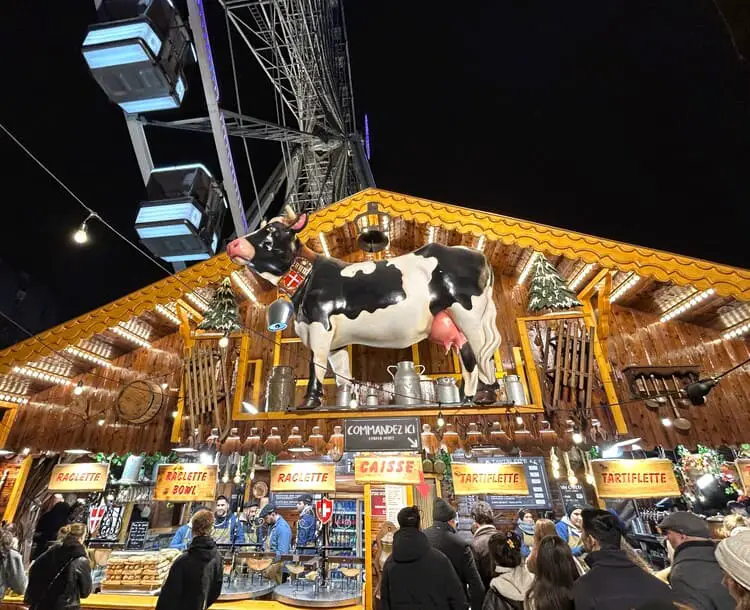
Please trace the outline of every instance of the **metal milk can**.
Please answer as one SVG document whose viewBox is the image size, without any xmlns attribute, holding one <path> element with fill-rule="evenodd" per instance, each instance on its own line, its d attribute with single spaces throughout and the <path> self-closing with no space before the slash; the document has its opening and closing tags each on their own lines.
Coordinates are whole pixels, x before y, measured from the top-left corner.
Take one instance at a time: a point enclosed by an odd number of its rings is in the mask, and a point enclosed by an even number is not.
<svg viewBox="0 0 750 610">
<path fill-rule="evenodd" d="M 518 375 L 506 375 L 504 378 L 507 400 L 513 402 L 515 406 L 522 406 L 527 405 L 527 403 L 523 386 Z"/>
<path fill-rule="evenodd" d="M 424 366 L 420 365 L 416 368 L 413 361 L 402 361 L 395 365 L 391 365 L 386 368 L 393 378 L 394 382 L 394 403 L 398 405 L 410 405 L 421 404 L 423 400 L 421 389 L 421 381 L 420 377 L 425 370 Z"/>
<path fill-rule="evenodd" d="M 456 384 L 456 380 L 451 377 L 441 377 L 436 380 L 437 390 L 437 402 L 441 404 L 458 404 L 461 402 L 459 390 Z"/>
<path fill-rule="evenodd" d="M 266 411 L 283 411 L 292 407 L 295 397 L 295 391 L 296 387 L 292 367 L 284 365 L 274 367 L 267 383 L 266 400 Z"/>
<path fill-rule="evenodd" d="M 349 407 L 351 402 L 352 397 L 357 397 L 354 393 L 354 389 L 351 384 L 345 383 L 338 386 L 337 391 L 336 405 L 340 407 Z"/>
</svg>

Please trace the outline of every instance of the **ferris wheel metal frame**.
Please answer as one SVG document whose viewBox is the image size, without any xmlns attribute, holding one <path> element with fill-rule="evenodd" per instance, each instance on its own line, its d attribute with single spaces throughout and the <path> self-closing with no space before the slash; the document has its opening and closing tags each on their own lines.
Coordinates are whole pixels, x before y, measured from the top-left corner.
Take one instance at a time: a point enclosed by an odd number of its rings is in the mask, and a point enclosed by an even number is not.
<svg viewBox="0 0 750 610">
<path fill-rule="evenodd" d="M 236 112 L 223 108 L 206 18 L 204 0 L 187 0 L 188 21 L 193 37 L 208 116 L 169 121 L 156 120 L 144 115 L 126 115 L 129 132 L 143 177 L 147 181 L 153 165 L 143 126 L 162 127 L 213 134 L 227 202 L 232 216 L 235 235 L 243 235 L 256 228 L 283 188 L 283 202 L 299 212 L 316 210 L 374 184 L 363 135 L 357 131 L 343 0 L 217 0 L 224 10 L 233 72 Z M 244 50 L 255 58 L 274 90 L 276 113 L 274 121 L 246 115 L 239 95 L 233 38 L 240 38 Z M 247 140 L 279 141 L 281 155 L 277 166 L 259 189 L 255 181 Z M 243 205 L 229 138 L 241 139 L 253 182 L 253 202 L 248 206 Z"/>
</svg>

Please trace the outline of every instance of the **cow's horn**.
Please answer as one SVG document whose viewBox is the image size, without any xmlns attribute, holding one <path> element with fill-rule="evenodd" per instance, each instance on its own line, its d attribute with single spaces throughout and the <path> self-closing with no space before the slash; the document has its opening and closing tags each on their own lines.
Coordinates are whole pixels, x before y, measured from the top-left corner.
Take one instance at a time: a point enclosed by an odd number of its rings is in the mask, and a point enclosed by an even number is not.
<svg viewBox="0 0 750 610">
<path fill-rule="evenodd" d="M 290 205 L 286 205 L 284 209 L 285 209 L 285 214 L 288 220 L 292 222 L 296 220 L 297 216 L 296 214 Z"/>
<path fill-rule="evenodd" d="M 263 228 L 267 225 L 268 222 L 266 218 L 263 218 L 260 224 L 260 228 L 262 229 Z"/>
</svg>

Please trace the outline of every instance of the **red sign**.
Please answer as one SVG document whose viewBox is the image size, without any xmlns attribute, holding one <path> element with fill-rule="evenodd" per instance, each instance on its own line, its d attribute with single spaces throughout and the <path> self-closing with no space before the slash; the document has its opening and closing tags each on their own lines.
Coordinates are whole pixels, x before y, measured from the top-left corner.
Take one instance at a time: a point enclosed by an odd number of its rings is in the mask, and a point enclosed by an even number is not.
<svg viewBox="0 0 750 610">
<path fill-rule="evenodd" d="M 88 527 L 88 531 L 92 534 L 96 531 L 102 519 L 106 512 L 106 505 L 99 505 L 101 506 L 91 507 L 89 514 Z"/>
<path fill-rule="evenodd" d="M 315 510 L 322 525 L 323 524 L 327 524 L 331 521 L 333 513 L 333 502 L 329 498 L 325 496 L 315 502 Z"/>
<path fill-rule="evenodd" d="M 373 487 L 371 490 L 371 513 L 372 517 L 386 518 L 385 489 L 381 487 Z"/>
</svg>

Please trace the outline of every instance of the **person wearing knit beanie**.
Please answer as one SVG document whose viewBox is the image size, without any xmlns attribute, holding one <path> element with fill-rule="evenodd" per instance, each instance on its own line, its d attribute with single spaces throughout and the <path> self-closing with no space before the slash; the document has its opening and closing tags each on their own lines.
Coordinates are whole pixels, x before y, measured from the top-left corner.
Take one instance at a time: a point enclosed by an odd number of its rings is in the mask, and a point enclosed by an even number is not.
<svg viewBox="0 0 750 610">
<path fill-rule="evenodd" d="M 717 547 L 715 553 L 717 561 L 725 574 L 724 582 L 733 598 L 737 603 L 737 610 L 750 610 L 750 531 L 743 531 L 736 535 L 722 540 Z"/>
<path fill-rule="evenodd" d="M 435 502 L 433 508 L 433 521 L 438 521 L 448 523 L 456 519 L 456 511 L 447 501 L 439 497 Z"/>
</svg>

